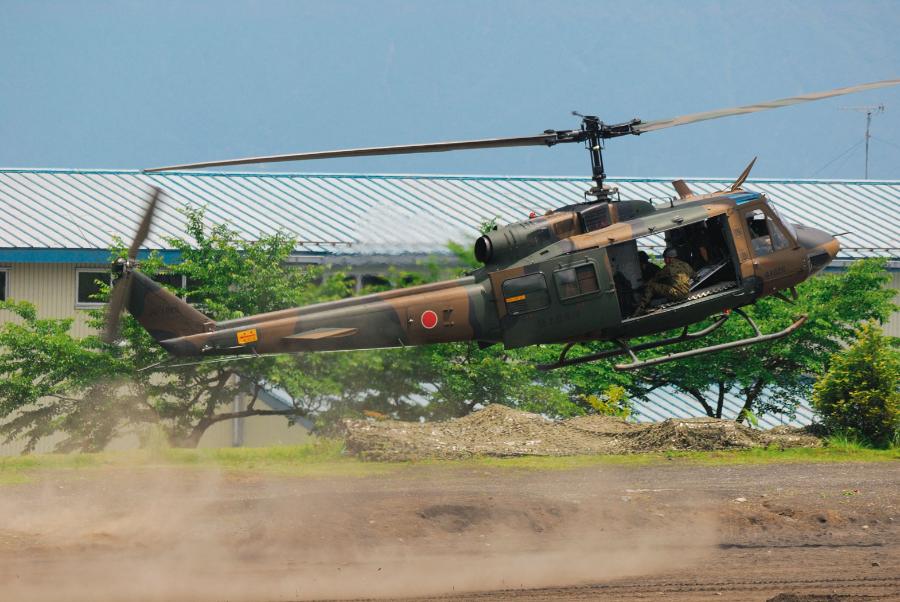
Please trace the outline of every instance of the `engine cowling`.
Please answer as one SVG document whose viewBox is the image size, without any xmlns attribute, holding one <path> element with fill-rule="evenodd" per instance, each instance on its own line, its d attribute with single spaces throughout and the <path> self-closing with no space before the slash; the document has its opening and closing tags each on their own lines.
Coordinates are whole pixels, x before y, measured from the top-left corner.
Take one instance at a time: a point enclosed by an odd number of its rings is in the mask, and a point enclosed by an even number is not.
<svg viewBox="0 0 900 602">
<path fill-rule="evenodd" d="M 549 244 L 581 232 L 577 212 L 555 212 L 550 214 L 496 228 L 476 240 L 474 251 L 476 259 L 485 264 L 509 264 L 529 255 Z"/>
</svg>

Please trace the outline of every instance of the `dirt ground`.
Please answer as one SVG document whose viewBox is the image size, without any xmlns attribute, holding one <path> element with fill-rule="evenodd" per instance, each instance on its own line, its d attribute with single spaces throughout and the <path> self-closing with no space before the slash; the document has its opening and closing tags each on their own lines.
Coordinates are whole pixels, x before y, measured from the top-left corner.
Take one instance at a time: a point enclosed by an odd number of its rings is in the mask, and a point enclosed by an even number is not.
<svg viewBox="0 0 900 602">
<path fill-rule="evenodd" d="M 348 420 L 344 424 L 348 449 L 363 459 L 390 461 L 433 459 L 457 459 L 478 456 L 510 457 L 531 455 L 552 456 L 680 451 L 709 451 L 774 446 L 782 448 L 821 446 L 821 441 L 803 430 L 783 427 L 767 431 L 749 428 L 729 420 L 709 418 L 670 419 L 659 423 L 636 424 L 611 416 L 591 415 L 556 421 L 538 415 L 495 404 L 461 418 L 440 422 L 411 423 L 388 420 Z"/>
<path fill-rule="evenodd" d="M 514 600 L 900 600 L 900 463 L 842 464 L 783 464 L 714 467 L 673 463 L 635 467 L 601 465 L 569 471 L 533 471 L 475 467 L 419 466 L 385 476 L 321 478 L 226 474 L 199 467 L 104 468 L 57 474 L 42 473 L 37 481 L 0 488 L 0 600 L 31 601 L 67 600 L 268 601 L 324 599 Z"/>
</svg>

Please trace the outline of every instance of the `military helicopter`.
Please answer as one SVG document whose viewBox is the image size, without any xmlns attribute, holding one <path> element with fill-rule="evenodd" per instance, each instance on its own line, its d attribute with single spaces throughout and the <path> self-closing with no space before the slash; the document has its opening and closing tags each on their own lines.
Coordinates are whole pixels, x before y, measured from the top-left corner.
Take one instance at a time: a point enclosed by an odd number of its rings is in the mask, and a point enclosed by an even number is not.
<svg viewBox="0 0 900 602">
<path fill-rule="evenodd" d="M 463 278 L 216 322 L 137 270 L 136 254 L 149 231 L 160 192 L 156 189 L 125 258 L 112 265 L 117 276 L 108 307 L 104 341 L 116 340 L 122 308 L 126 308 L 163 348 L 175 356 L 249 355 L 382 348 L 476 340 L 482 347 L 500 343 L 509 348 L 552 343 L 565 344 L 557 361 L 539 367 L 545 370 L 624 355 L 631 360 L 614 368 L 628 370 L 785 337 L 804 324 L 804 315 L 780 332 L 764 334 L 742 308 L 769 294 L 790 302 L 787 292 L 796 299 L 795 286 L 827 266 L 839 251 L 839 242 L 826 232 L 784 221 L 766 195 L 744 189 L 753 161 L 729 188 L 712 194 L 695 195 L 684 181 L 673 181 L 676 194 L 660 207 L 649 201 L 624 199 L 606 183 L 602 151 L 605 140 L 645 133 L 706 120 L 755 112 L 898 84 L 899 78 L 750 105 L 652 121 L 633 120 L 610 125 L 593 116 L 582 115 L 580 129 L 550 130 L 531 136 L 324 151 L 188 164 L 144 170 L 148 173 L 208 167 L 333 158 L 451 151 L 456 150 L 583 143 L 591 159 L 593 185 L 581 203 L 564 206 L 537 217 L 496 228 L 477 239 L 474 252 L 483 266 Z M 674 301 L 664 298 L 651 301 L 649 312 L 635 312 L 636 292 L 643 285 L 638 246 L 649 237 L 663 237 L 667 246 L 696 268 L 687 297 Z M 751 323 L 754 336 L 643 360 L 636 353 L 705 337 L 720 327 L 734 314 Z M 612 341 L 616 347 L 597 353 L 568 358 L 573 346 L 590 341 Z M 681 328 L 680 334 L 632 344 L 630 340 Z M 688 328 L 710 318 L 712 323 L 693 331 Z"/>
</svg>

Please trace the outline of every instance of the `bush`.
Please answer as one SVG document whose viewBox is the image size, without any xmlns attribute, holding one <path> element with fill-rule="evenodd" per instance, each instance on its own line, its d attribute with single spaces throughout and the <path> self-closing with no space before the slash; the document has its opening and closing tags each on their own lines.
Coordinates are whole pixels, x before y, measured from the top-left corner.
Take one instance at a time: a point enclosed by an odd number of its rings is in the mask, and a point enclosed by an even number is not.
<svg viewBox="0 0 900 602">
<path fill-rule="evenodd" d="M 823 419 L 825 425 L 832 433 L 841 433 L 848 437 L 868 441 L 877 446 L 888 446 L 895 440 L 900 429 L 900 355 L 873 321 L 863 325 L 857 336 L 857 341 L 847 349 L 834 354 L 829 371 L 814 385 L 813 405 Z"/>
</svg>

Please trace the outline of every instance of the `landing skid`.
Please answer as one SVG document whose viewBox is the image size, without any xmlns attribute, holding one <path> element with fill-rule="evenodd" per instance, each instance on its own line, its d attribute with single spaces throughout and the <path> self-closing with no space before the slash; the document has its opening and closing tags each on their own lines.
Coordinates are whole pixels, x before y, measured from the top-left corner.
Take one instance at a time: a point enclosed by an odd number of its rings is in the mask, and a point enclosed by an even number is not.
<svg viewBox="0 0 900 602">
<path fill-rule="evenodd" d="M 754 321 L 741 309 L 733 309 L 732 311 L 746 320 L 754 330 L 754 336 L 729 342 L 644 360 L 637 358 L 637 352 L 703 338 L 721 327 L 730 317 L 731 313 L 722 314 L 709 326 L 697 332 L 688 333 L 688 325 L 684 327 L 680 335 L 660 340 L 647 342 L 632 346 L 625 339 L 613 339 L 619 348 L 608 350 L 571 359 L 566 357 L 568 353 L 576 343 L 567 343 L 556 362 L 536 366 L 540 370 L 545 371 L 628 354 L 632 361 L 625 364 L 615 364 L 614 368 L 619 371 L 629 371 L 682 359 L 783 338 L 798 329 L 807 319 L 806 315 L 799 316 L 789 327 L 777 332 L 763 335 Z"/>
</svg>

